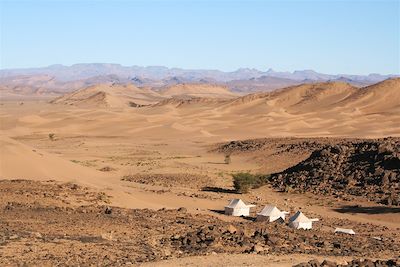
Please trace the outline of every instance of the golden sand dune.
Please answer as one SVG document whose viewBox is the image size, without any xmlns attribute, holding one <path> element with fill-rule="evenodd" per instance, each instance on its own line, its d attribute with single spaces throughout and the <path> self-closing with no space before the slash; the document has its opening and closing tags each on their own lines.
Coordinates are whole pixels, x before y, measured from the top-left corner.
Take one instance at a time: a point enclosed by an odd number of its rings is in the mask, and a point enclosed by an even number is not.
<svg viewBox="0 0 400 267">
<path fill-rule="evenodd" d="M 323 83 L 295 86 L 273 92 L 249 95 L 232 99 L 187 97 L 189 99 L 171 98 L 162 100 L 155 104 L 140 108 L 131 108 L 120 110 L 97 109 L 97 104 L 102 103 L 114 106 L 127 105 L 124 97 L 131 92 L 142 92 L 140 88 L 119 86 L 108 99 L 106 94 L 106 101 L 114 98 L 115 102 L 104 102 L 97 86 L 53 100 L 56 103 L 95 103 L 91 105 L 81 105 L 77 108 L 73 106 L 49 105 L 37 104 L 34 109 L 28 105 L 5 108 L 0 113 L 1 121 L 0 128 L 18 135 L 28 134 L 30 129 L 35 129 L 35 132 L 47 134 L 50 132 L 102 136 L 115 135 L 149 139 L 170 140 L 194 136 L 216 142 L 236 139 L 278 136 L 334 136 L 369 137 L 400 136 L 399 86 L 400 80 L 394 79 L 364 88 L 356 88 L 345 83 Z M 105 86 L 103 92 L 113 86 Z"/>
<path fill-rule="evenodd" d="M 338 82 L 329 82 L 325 83 L 308 84 L 291 87 L 280 91 L 273 95 L 272 98 L 276 99 L 276 105 L 282 108 L 289 108 L 294 111 L 300 112 L 305 111 L 312 111 L 326 108 L 334 105 L 357 91 L 357 88 L 346 83 Z"/>
<path fill-rule="evenodd" d="M 278 109 L 281 108 L 289 108 L 293 109 L 300 108 L 309 108 L 313 109 L 334 104 L 344 99 L 358 90 L 357 88 L 349 84 L 340 82 L 327 82 L 325 83 L 305 84 L 289 87 L 268 93 L 262 93 L 247 95 L 233 101 L 232 104 L 237 105 L 245 104 L 253 102 L 261 102 Z"/>
<path fill-rule="evenodd" d="M 278 136 L 282 135 L 311 136 L 353 136 L 376 137 L 388 135 L 400 135 L 400 79 L 392 79 L 364 88 L 357 88 L 349 84 L 341 82 L 329 82 L 294 86 L 268 93 L 258 93 L 232 99 L 225 99 L 218 102 L 205 99 L 183 100 L 174 106 L 180 108 L 175 111 L 175 116 L 188 125 L 196 126 L 203 123 L 198 121 L 194 124 L 193 117 L 209 121 L 207 131 L 214 136 L 234 135 L 238 138 L 244 135 L 239 129 L 244 127 L 248 133 L 254 136 Z M 151 107 L 153 114 L 156 114 L 157 106 Z M 172 103 L 165 100 L 163 103 Z"/>
<path fill-rule="evenodd" d="M 228 106 L 231 108 L 236 108 L 241 110 L 250 108 L 250 112 L 255 110 L 260 107 L 265 111 L 275 112 L 279 110 L 284 110 L 293 113 L 325 112 L 334 109 L 344 111 L 350 109 L 356 111 L 362 110 L 365 113 L 370 113 L 378 111 L 385 112 L 398 108 L 400 104 L 400 78 L 383 81 L 377 84 L 362 88 L 355 87 L 347 83 L 339 82 L 332 82 L 309 84 L 305 84 L 289 87 L 269 93 L 260 93 L 252 94 L 237 98 L 230 102 Z"/>
<path fill-rule="evenodd" d="M 390 112 L 400 112 L 400 78 L 394 78 L 369 86 L 360 89 L 339 103 L 340 106 L 345 106 L 362 111 L 366 113 L 374 113 L 381 112 L 385 113 Z"/>
<path fill-rule="evenodd" d="M 151 104 L 161 100 L 163 97 L 157 93 L 149 89 L 142 88 L 138 88 L 131 84 L 127 85 L 113 84 L 99 84 L 75 91 L 55 99 L 50 103 L 59 104 L 72 105 L 82 107 L 105 107 L 118 108 L 132 106 L 137 106 Z"/>
<path fill-rule="evenodd" d="M 174 85 L 163 90 L 159 93 L 149 88 L 138 88 L 131 84 L 127 85 L 113 84 L 98 84 L 66 94 L 51 101 L 52 104 L 59 104 L 70 105 L 85 108 L 112 108 L 135 107 L 140 107 L 151 104 L 164 105 L 169 105 L 177 107 L 183 105 L 199 103 L 217 103 L 221 101 L 220 99 L 230 99 L 238 96 L 230 91 L 225 87 L 205 84 L 184 84 Z"/>
</svg>

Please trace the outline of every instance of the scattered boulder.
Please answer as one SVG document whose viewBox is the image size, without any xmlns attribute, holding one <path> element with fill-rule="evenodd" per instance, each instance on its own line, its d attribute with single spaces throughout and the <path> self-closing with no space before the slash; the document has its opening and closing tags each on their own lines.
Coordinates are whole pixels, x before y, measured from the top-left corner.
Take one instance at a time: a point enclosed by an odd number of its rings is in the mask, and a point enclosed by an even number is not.
<svg viewBox="0 0 400 267">
<path fill-rule="evenodd" d="M 181 208 L 178 208 L 178 212 L 185 213 L 187 212 L 187 208 L 183 207 L 179 207 Z"/>
<path fill-rule="evenodd" d="M 112 208 L 107 206 L 105 209 L 104 213 L 107 214 L 112 214 Z"/>
</svg>

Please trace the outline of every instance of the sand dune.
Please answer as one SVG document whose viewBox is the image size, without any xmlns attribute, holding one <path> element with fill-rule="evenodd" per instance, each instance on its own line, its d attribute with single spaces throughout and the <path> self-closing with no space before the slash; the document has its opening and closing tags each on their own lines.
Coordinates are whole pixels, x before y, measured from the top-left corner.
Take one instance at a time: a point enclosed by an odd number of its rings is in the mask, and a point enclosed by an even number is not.
<svg viewBox="0 0 400 267">
<path fill-rule="evenodd" d="M 382 113 L 393 112 L 400 112 L 400 78 L 394 78 L 369 86 L 357 90 L 351 95 L 339 103 L 339 106 L 345 106 L 359 110 L 367 113 L 384 112 Z"/>
<path fill-rule="evenodd" d="M 261 93 L 244 96 L 232 102 L 233 105 L 237 105 L 246 104 L 257 101 L 270 107 L 278 109 L 281 108 L 290 109 L 296 111 L 304 110 L 307 111 L 326 107 L 336 103 L 344 99 L 358 90 L 357 88 L 346 83 L 338 82 L 325 82 L 327 83 L 305 84 L 289 87 L 268 93 Z"/>
<path fill-rule="evenodd" d="M 51 101 L 52 104 L 59 104 L 70 105 L 85 108 L 111 108 L 140 107 L 152 104 L 173 106 L 176 107 L 183 105 L 191 105 L 197 103 L 217 103 L 221 101 L 220 99 L 230 99 L 238 96 L 231 92 L 225 87 L 206 84 L 180 84 L 171 86 L 163 90 L 159 93 L 149 88 L 139 88 L 131 84 L 125 85 L 107 83 L 95 85 L 66 94 Z"/>
<path fill-rule="evenodd" d="M 159 101 L 164 98 L 157 93 L 149 89 L 142 88 L 138 88 L 131 84 L 127 85 L 113 84 L 99 84 L 75 91 L 55 99 L 50 102 L 54 104 L 59 104 L 72 105 L 82 107 L 103 107 L 120 108 L 132 106 L 134 107 L 142 105 L 148 105 Z"/>
<path fill-rule="evenodd" d="M 131 136 L 137 138 L 149 138 L 174 139 L 188 136 L 188 130 L 193 135 L 216 141 L 254 137 L 277 136 L 338 136 L 383 137 L 389 135 L 400 136 L 399 88 L 400 79 L 392 79 L 369 87 L 357 88 L 343 82 L 316 83 L 290 87 L 270 93 L 254 94 L 231 99 L 206 97 L 168 98 L 151 105 L 140 108 L 128 108 L 120 110 L 97 109 L 98 106 L 117 107 L 128 107 L 127 101 L 138 101 L 140 96 L 145 104 L 160 98 L 160 94 L 149 91 L 131 86 L 116 86 L 108 85 L 91 87 L 54 100 L 54 103 L 70 104 L 67 109 L 62 105 L 50 105 L 38 107 L 33 112 L 29 106 L 15 106 L 12 110 L 6 109 L 1 113 L 2 127 L 18 134 L 27 133 L 31 129 L 48 134 L 49 132 L 106 136 L 111 135 Z"/>
</svg>

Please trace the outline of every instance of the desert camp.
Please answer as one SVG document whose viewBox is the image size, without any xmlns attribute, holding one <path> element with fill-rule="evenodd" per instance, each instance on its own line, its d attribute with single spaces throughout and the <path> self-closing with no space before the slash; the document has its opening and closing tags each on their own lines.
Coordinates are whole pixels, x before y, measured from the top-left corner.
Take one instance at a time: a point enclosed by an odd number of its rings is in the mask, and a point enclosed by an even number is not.
<svg viewBox="0 0 400 267">
<path fill-rule="evenodd" d="M 280 1 L 272 0 L 114 0 L 0 0 L 0 267 L 94 266 L 103 267 L 211 267 L 265 266 L 270 267 L 400 267 L 400 262 L 400 0 L 311 0 Z"/>
</svg>

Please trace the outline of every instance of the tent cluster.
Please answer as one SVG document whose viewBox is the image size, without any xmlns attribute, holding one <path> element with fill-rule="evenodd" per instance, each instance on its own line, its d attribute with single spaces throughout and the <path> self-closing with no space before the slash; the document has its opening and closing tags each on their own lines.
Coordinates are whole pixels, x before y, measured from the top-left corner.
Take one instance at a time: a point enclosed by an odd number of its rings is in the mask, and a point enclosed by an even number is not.
<svg viewBox="0 0 400 267">
<path fill-rule="evenodd" d="M 267 205 L 257 214 L 256 221 L 277 222 L 284 223 L 286 216 L 289 212 L 279 210 L 276 206 L 271 205 Z M 247 205 L 240 199 L 233 199 L 225 208 L 225 214 L 233 216 L 249 216 L 250 212 L 250 208 L 255 207 L 255 205 Z M 312 222 L 318 221 L 318 219 L 310 219 L 304 215 L 301 211 L 297 211 L 293 216 L 289 218 L 289 226 L 296 229 L 312 229 Z"/>
<path fill-rule="evenodd" d="M 263 222 L 275 222 L 284 223 L 286 216 L 289 212 L 279 210 L 276 206 L 272 205 L 267 205 L 256 215 L 256 221 Z M 233 199 L 225 208 L 225 214 L 232 216 L 249 216 L 250 212 L 250 208 L 255 207 L 255 205 L 248 205 L 244 203 L 241 199 Z M 290 217 L 288 222 L 288 226 L 295 229 L 306 229 L 304 230 L 312 229 L 312 223 L 320 220 L 316 218 L 311 219 L 304 215 L 301 211 L 297 211 L 294 215 Z M 333 233 L 338 233 L 354 235 L 355 233 L 352 229 L 336 228 Z"/>
</svg>

